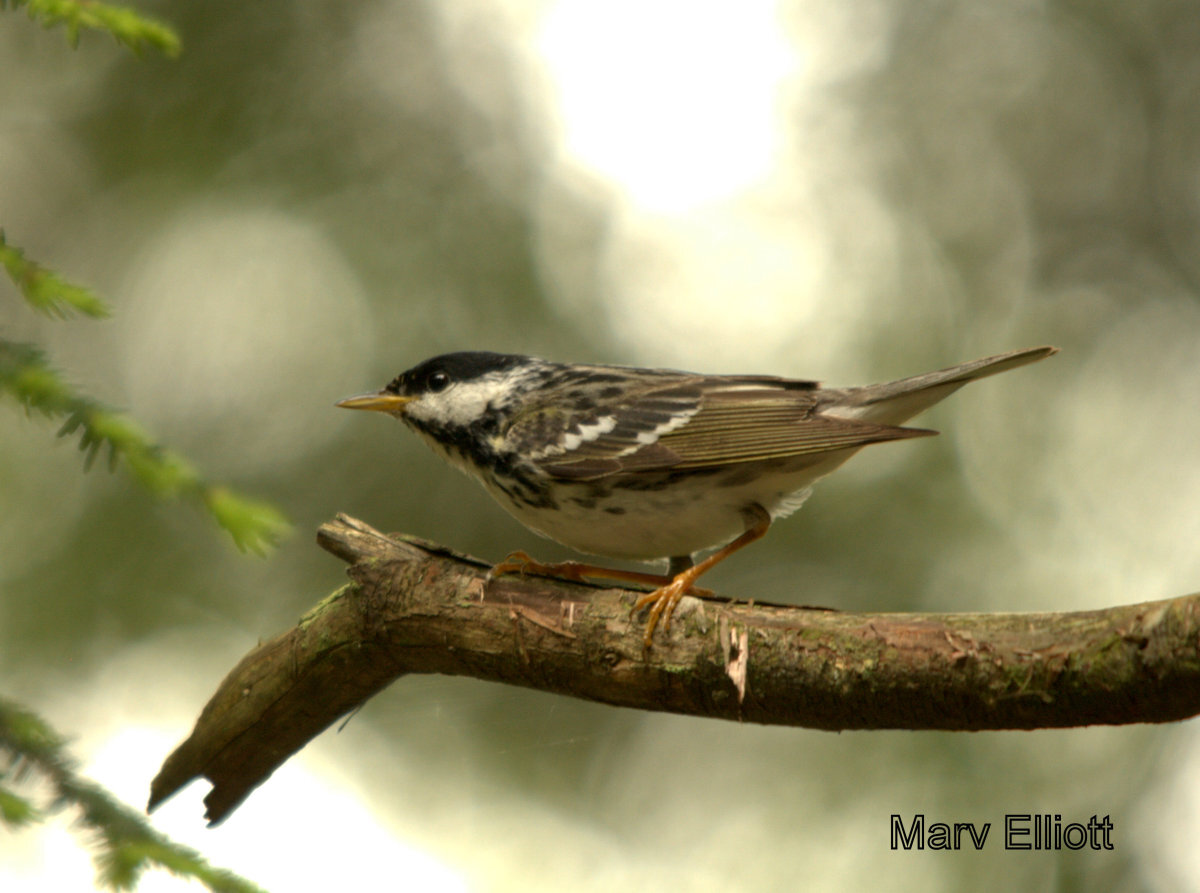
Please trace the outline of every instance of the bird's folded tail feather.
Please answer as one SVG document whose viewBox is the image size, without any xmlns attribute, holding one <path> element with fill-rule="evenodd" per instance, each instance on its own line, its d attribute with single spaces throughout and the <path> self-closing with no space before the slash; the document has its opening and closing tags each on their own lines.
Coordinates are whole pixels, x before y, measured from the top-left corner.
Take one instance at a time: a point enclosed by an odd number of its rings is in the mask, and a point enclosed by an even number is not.
<svg viewBox="0 0 1200 893">
<path fill-rule="evenodd" d="M 831 415 L 850 417 L 873 422 L 897 425 L 947 397 L 966 383 L 1032 363 L 1057 353 L 1058 347 L 1041 346 L 1013 351 L 886 383 L 827 391 L 826 401 L 821 410 Z"/>
</svg>

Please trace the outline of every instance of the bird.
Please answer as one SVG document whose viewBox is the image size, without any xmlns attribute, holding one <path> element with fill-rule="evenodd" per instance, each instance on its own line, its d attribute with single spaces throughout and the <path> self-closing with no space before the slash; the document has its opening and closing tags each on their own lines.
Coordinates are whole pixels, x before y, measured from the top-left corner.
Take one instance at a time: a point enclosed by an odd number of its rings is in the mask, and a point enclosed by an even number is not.
<svg viewBox="0 0 1200 893">
<path fill-rule="evenodd" d="M 579 552 L 607 558 L 669 562 L 665 575 L 574 562 L 543 564 L 518 551 L 493 567 L 488 580 L 503 574 L 528 573 L 573 579 L 606 578 L 656 587 L 635 600 L 633 612 L 649 609 L 643 640 L 649 648 L 660 620 L 665 635 L 675 608 L 685 593 L 711 594 L 694 585 L 703 573 L 764 535 L 772 523 L 797 510 L 818 482 L 866 445 L 933 435 L 937 431 L 901 425 L 969 382 L 1039 361 L 1058 351 L 1050 345 L 1012 351 L 889 382 L 857 387 L 832 388 L 815 381 L 763 375 L 717 375 L 656 368 L 554 362 L 530 356 L 478 351 L 455 352 L 433 357 L 400 374 L 379 391 L 342 399 L 336 407 L 387 413 L 404 422 L 449 463 L 478 480 L 497 502 L 529 529 Z"/>
</svg>

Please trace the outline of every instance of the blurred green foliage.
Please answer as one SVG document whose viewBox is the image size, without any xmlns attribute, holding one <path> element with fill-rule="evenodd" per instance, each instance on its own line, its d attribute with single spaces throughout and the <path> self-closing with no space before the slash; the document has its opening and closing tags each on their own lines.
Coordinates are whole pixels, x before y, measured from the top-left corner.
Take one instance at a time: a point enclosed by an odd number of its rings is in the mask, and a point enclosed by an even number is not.
<svg viewBox="0 0 1200 893">
<path fill-rule="evenodd" d="M 105 31 L 137 54 L 147 48 L 157 49 L 169 58 L 177 58 L 182 48 L 180 39 L 172 28 L 130 8 L 91 0 L 0 0 L 0 9 L 9 6 L 15 8 L 26 7 L 31 18 L 48 28 L 64 26 L 69 44 L 73 47 L 77 46 L 81 30 Z"/>
<path fill-rule="evenodd" d="M 81 777 L 66 751 L 65 740 L 34 713 L 0 697 L 0 755 L 7 764 L 0 769 L 0 821 L 16 830 L 44 820 L 51 814 L 69 809 L 77 812 L 76 828 L 93 835 L 99 886 L 114 890 L 131 890 L 146 869 L 155 867 L 198 880 L 215 893 L 255 893 L 261 889 L 228 871 L 213 868 L 197 853 L 154 832 L 142 815 L 124 806 L 99 786 Z M 27 411 L 61 420 L 60 436 L 78 433 L 87 469 L 101 450 L 107 448 L 110 469 L 123 459 L 135 478 L 157 498 L 168 499 L 187 497 L 205 507 L 239 547 L 263 553 L 291 528 L 280 511 L 265 502 L 248 499 L 223 486 L 211 484 L 183 456 L 153 441 L 132 418 L 71 387 L 37 346 L 0 337 L 0 390 L 19 401 Z M 137 53 L 149 45 L 174 58 L 180 51 L 179 39 L 172 30 L 131 10 L 98 3 L 67 0 L 29 0 L 29 15 L 48 27 L 65 25 L 71 46 L 76 46 L 80 29 L 104 30 Z M 9 243 L 0 229 L 0 263 L 31 308 L 46 316 L 63 320 L 75 312 L 94 319 L 110 316 L 110 308 L 90 290 L 66 281 Z M 44 809 L 17 793 L 12 786 L 28 782 L 32 774 L 50 785 L 51 797 Z"/>
<path fill-rule="evenodd" d="M 80 776 L 65 747 L 65 739 L 34 713 L 0 697 L 0 755 L 7 764 L 0 769 L 0 819 L 11 828 L 22 828 L 65 810 L 72 810 L 77 814 L 76 825 L 83 832 L 94 835 L 99 886 L 107 890 L 132 890 L 146 869 L 159 867 L 179 876 L 194 878 L 216 893 L 262 893 L 260 888 L 228 871 L 214 868 L 195 851 L 177 844 L 152 829 L 142 815 L 117 801 L 100 787 Z M 7 785 L 29 783 L 32 775 L 49 785 L 50 791 L 46 806 L 38 809 L 31 801 L 15 794 Z"/>
<path fill-rule="evenodd" d="M 65 318 L 73 311 L 95 318 L 102 318 L 111 315 L 109 307 L 89 289 L 67 282 L 53 272 L 32 261 L 28 260 L 20 249 L 7 243 L 3 230 L 0 230 L 0 262 L 20 292 L 34 309 L 51 317 Z"/>
<path fill-rule="evenodd" d="M 186 458 L 151 439 L 131 417 L 78 392 L 53 368 L 40 347 L 0 339 L 0 392 L 7 392 L 30 411 L 61 420 L 60 437 L 79 432 L 79 447 L 85 454 L 85 467 L 90 467 L 100 450 L 107 449 L 110 470 L 122 458 L 136 479 L 153 495 L 162 499 L 188 498 L 208 509 L 217 522 L 230 534 L 238 548 L 263 554 L 289 532 L 290 526 L 282 512 L 264 501 L 251 499 L 207 481 Z M 87 290 L 66 282 L 25 259 L 22 253 L 0 240 L 0 259 L 35 309 L 63 317 L 70 307 L 93 317 L 107 315 L 107 307 Z"/>
</svg>

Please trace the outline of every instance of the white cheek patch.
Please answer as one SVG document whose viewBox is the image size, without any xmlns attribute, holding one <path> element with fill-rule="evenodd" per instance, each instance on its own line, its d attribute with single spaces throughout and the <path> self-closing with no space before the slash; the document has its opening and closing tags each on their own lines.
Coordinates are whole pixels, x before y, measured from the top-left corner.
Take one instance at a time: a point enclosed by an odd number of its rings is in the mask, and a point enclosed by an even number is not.
<svg viewBox="0 0 1200 893">
<path fill-rule="evenodd" d="M 478 380 L 453 384 L 440 393 L 426 393 L 406 407 L 406 413 L 419 420 L 460 427 L 466 427 L 484 415 L 490 402 L 498 402 L 508 391 L 505 382 L 498 377 L 489 376 Z"/>
</svg>

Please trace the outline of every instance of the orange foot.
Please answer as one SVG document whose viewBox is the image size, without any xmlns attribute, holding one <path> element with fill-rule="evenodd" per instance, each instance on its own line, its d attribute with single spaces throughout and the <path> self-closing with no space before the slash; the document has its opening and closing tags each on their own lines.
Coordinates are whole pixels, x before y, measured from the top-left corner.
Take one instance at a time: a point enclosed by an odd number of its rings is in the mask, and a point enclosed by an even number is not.
<svg viewBox="0 0 1200 893">
<path fill-rule="evenodd" d="M 515 551 L 489 570 L 488 580 L 507 574 L 532 575 L 549 577 L 583 583 L 586 565 L 572 561 L 550 564 L 539 562 L 523 551 Z"/>
<path fill-rule="evenodd" d="M 650 648 L 655 630 L 661 618 L 664 631 L 669 631 L 671 617 L 679 602 L 686 593 L 691 591 L 699 595 L 712 595 L 708 590 L 693 589 L 691 584 L 694 576 L 690 577 L 686 571 L 675 577 L 672 582 L 640 597 L 636 600 L 631 613 L 636 613 L 646 607 L 650 607 L 644 638 L 644 645 Z"/>
<path fill-rule="evenodd" d="M 712 595 L 707 591 L 694 586 L 695 581 L 704 573 L 733 553 L 762 537 L 770 526 L 770 515 L 755 503 L 747 511 L 747 529 L 739 537 L 699 563 L 680 572 L 665 585 L 637 599 L 632 613 L 650 607 L 644 638 L 644 643 L 647 648 L 651 646 L 653 633 L 661 618 L 664 630 L 669 630 L 671 616 L 684 595 L 689 592 L 700 596 Z"/>
</svg>

